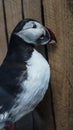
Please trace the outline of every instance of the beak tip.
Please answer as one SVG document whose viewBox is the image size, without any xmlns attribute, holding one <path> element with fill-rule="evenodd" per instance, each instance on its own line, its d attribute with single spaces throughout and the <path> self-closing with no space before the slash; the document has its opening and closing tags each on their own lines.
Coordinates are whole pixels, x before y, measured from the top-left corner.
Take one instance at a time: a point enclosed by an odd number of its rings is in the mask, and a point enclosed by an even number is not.
<svg viewBox="0 0 73 130">
<path fill-rule="evenodd" d="M 56 45 L 57 41 L 57 40 L 54 33 L 49 29 L 47 28 L 50 34 L 50 39 L 49 44 L 53 44 L 52 43 L 54 44 L 55 43 Z"/>
<path fill-rule="evenodd" d="M 57 42 L 57 40 L 50 40 L 49 44 L 56 44 Z"/>
</svg>

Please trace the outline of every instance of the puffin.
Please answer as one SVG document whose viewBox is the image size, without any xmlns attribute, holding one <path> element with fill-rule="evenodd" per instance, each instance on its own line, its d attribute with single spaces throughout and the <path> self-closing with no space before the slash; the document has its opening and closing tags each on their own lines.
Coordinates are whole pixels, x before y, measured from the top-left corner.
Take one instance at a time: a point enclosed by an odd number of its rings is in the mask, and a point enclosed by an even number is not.
<svg viewBox="0 0 73 130">
<path fill-rule="evenodd" d="M 27 18 L 23 20 L 22 20 L 17 24 L 12 33 L 11 36 L 8 47 L 8 50 L 5 59 L 4 59 L 2 64 L 0 67 L 0 130 L 3 129 L 10 130 L 14 130 L 13 124 L 21 118 L 27 114 L 35 109 L 37 105 L 41 102 L 48 88 L 48 86 L 50 78 L 50 67 L 48 63 L 44 57 L 35 49 L 36 46 L 49 44 L 57 42 L 54 34 L 50 29 L 48 29 L 41 24 L 41 23 L 36 20 L 30 19 L 31 18 Z"/>
</svg>

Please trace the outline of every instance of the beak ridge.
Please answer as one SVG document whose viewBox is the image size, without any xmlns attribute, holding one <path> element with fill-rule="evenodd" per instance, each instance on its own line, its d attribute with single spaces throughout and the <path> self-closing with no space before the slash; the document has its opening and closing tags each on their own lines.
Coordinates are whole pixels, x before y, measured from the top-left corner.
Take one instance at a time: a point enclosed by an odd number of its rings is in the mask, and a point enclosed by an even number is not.
<svg viewBox="0 0 73 130">
<path fill-rule="evenodd" d="M 50 35 L 50 39 L 48 43 L 50 44 L 54 43 L 52 44 L 57 43 L 57 41 L 55 35 L 51 30 L 47 28 L 48 31 Z"/>
</svg>

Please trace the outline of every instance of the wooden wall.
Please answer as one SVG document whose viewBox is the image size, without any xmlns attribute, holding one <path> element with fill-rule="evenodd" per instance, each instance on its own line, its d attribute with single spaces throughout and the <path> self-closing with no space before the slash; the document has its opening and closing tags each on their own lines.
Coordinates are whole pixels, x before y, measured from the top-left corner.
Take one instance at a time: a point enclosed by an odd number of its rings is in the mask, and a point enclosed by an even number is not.
<svg viewBox="0 0 73 130">
<path fill-rule="evenodd" d="M 51 82 L 49 86 L 50 86 L 46 94 L 44 99 L 33 112 L 29 114 L 23 118 L 18 122 L 15 125 L 15 129 L 18 130 L 24 129 L 33 130 L 73 130 L 73 79 L 72 81 L 73 75 L 73 1 L 71 0 L 0 0 L 0 64 L 1 64 L 6 54 L 9 40 L 11 33 L 16 24 L 22 19 L 27 18 L 31 18 L 39 20 L 39 21 L 47 26 L 47 27 L 52 29 L 55 34 L 57 38 L 57 45 L 55 46 L 48 46 L 37 48 L 45 57 L 49 61 L 51 68 Z M 48 52 L 47 50 L 48 47 Z"/>
<path fill-rule="evenodd" d="M 57 130 L 72 130 L 73 128 L 73 0 L 44 0 L 44 5 L 45 21 L 46 25 L 52 29 L 55 33 L 57 38 L 57 43 L 56 47 L 50 47 L 49 51 L 48 52 L 49 56 L 49 60 L 51 67 L 51 80 L 53 96 L 54 109 L 55 113 L 56 127 Z"/>
</svg>

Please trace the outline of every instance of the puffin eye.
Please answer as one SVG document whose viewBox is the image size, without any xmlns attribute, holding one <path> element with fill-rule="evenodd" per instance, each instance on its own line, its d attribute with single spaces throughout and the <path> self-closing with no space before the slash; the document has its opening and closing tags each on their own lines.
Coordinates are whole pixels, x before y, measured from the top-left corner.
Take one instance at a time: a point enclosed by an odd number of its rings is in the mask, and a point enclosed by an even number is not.
<svg viewBox="0 0 73 130">
<path fill-rule="evenodd" d="M 37 27 L 35 23 L 33 24 L 33 28 L 36 28 Z"/>
</svg>

